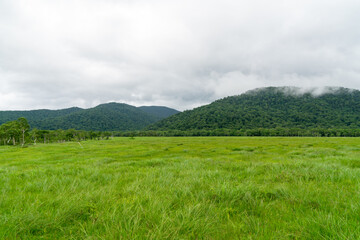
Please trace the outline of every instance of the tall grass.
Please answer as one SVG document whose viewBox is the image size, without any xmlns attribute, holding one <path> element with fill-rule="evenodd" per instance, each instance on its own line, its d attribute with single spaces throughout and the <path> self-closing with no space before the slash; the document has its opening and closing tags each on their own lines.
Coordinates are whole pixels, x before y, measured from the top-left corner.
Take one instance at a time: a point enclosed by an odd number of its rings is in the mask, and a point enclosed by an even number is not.
<svg viewBox="0 0 360 240">
<path fill-rule="evenodd" d="M 25 148 L 0 147 L 0 239 L 356 239 L 360 238 L 360 139 L 354 138 L 249 138 L 213 137 L 209 138 L 117 138 L 107 141 L 89 141 L 80 143 L 42 144 Z"/>
</svg>

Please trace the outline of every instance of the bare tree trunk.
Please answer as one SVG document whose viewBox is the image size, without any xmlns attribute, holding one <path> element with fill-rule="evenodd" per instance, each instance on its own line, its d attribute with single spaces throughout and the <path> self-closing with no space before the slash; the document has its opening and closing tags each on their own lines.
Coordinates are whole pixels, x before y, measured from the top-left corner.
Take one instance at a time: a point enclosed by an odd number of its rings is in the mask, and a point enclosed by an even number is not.
<svg viewBox="0 0 360 240">
<path fill-rule="evenodd" d="M 24 146 L 25 142 L 24 133 L 25 135 L 25 129 L 23 129 L 22 132 L 22 148 Z"/>
</svg>

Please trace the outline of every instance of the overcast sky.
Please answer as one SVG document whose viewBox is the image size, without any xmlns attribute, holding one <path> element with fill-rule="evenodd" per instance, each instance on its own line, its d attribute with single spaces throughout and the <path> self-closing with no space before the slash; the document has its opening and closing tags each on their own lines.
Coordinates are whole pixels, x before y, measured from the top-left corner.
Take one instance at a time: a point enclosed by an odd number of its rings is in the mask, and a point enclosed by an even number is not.
<svg viewBox="0 0 360 240">
<path fill-rule="evenodd" d="M 134 105 L 163 105 L 182 110 L 205 104 L 226 96 L 239 94 L 254 88 L 270 86 L 297 86 L 304 87 L 339 86 L 360 89 L 360 0 L 164 0 L 0 0 L 0 110 L 17 110 L 47 108 L 56 109 L 75 106 L 87 108 L 111 101 L 122 102 Z"/>
</svg>

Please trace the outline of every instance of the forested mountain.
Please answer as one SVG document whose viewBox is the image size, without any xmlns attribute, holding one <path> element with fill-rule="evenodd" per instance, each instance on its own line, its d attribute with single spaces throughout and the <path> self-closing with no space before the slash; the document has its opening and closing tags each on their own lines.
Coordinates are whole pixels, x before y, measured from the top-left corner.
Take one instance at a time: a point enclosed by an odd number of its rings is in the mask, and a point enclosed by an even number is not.
<svg viewBox="0 0 360 240">
<path fill-rule="evenodd" d="M 23 117 L 27 119 L 30 123 L 44 119 L 50 118 L 54 118 L 63 116 L 79 111 L 83 110 L 83 109 L 75 107 L 71 108 L 58 110 L 51 110 L 43 109 L 39 110 L 19 111 L 0 111 L 0 125 L 4 123 L 9 121 L 13 121 L 21 117 Z"/>
<path fill-rule="evenodd" d="M 244 129 L 267 128 L 360 128 L 360 91 L 343 88 L 326 88 L 322 94 L 316 94 L 313 92 L 301 92 L 301 89 L 293 87 L 269 87 L 249 91 L 241 95 L 228 97 L 216 101 L 208 105 L 203 106 L 174 115 L 160 121 L 148 127 L 149 130 L 181 130 L 204 129 L 212 130 L 215 129 Z"/>
<path fill-rule="evenodd" d="M 163 118 L 166 111 L 170 116 L 172 112 L 176 113 L 176 110 L 160 107 L 152 106 L 154 107 L 135 107 L 130 105 L 117 103 L 108 103 L 106 104 L 102 104 L 96 107 L 88 109 L 74 108 L 59 110 L 43 110 L 21 111 L 0 111 L 0 125 L 6 122 L 15 120 L 21 117 L 25 117 L 32 128 L 51 130 L 60 129 L 71 129 L 101 131 L 114 131 L 139 130 Z"/>
<path fill-rule="evenodd" d="M 13 121 L 22 117 L 26 118 L 32 128 L 48 130 L 63 129 L 71 129 L 99 131 L 127 131 L 147 129 L 148 130 L 159 130 L 163 131 L 174 130 L 186 131 L 191 130 L 203 130 L 232 129 L 238 130 L 249 129 L 273 129 L 277 128 L 290 129 L 312 129 L 316 128 L 329 129 L 349 129 L 360 128 L 360 91 L 343 88 L 326 88 L 321 95 L 314 91 L 302 92 L 301 88 L 289 87 L 269 87 L 249 91 L 241 95 L 228 97 L 218 100 L 210 104 L 180 113 L 176 110 L 165 107 L 151 106 L 135 107 L 127 104 L 113 103 L 102 104 L 90 109 L 73 108 L 58 110 L 8 111 L 0 111 L 0 125 L 6 122 Z"/>
<path fill-rule="evenodd" d="M 180 112 L 176 110 L 171 108 L 160 106 L 142 106 L 138 108 L 150 114 L 159 118 L 159 120 L 165 118 L 166 118 L 177 113 L 179 113 Z"/>
</svg>

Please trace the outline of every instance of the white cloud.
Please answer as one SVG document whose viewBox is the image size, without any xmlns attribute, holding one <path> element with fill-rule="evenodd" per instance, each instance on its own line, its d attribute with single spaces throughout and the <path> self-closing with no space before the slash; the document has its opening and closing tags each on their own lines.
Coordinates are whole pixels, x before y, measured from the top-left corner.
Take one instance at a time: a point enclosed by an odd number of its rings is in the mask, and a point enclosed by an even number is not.
<svg viewBox="0 0 360 240">
<path fill-rule="evenodd" d="M 107 0 L 47 1 L 1 0 L 0 8 L 0 109 L 64 108 L 73 106 L 90 107 L 102 102 L 117 101 L 137 105 L 164 105 L 180 109 L 188 109 L 226 96 L 239 94 L 253 88 L 268 86 L 341 86 L 360 89 L 360 2 L 353 0 L 280 1 L 250 0 L 210 0 L 206 1 L 150 0 L 117 1 Z"/>
</svg>

